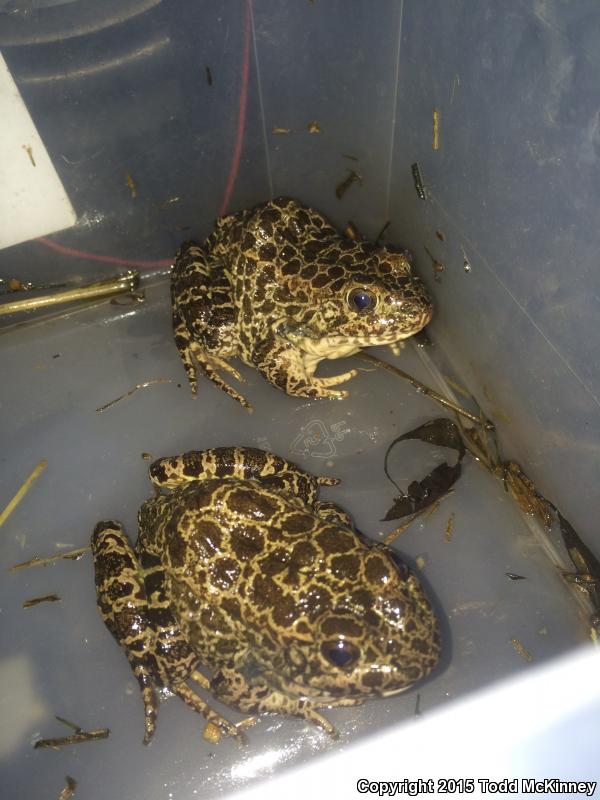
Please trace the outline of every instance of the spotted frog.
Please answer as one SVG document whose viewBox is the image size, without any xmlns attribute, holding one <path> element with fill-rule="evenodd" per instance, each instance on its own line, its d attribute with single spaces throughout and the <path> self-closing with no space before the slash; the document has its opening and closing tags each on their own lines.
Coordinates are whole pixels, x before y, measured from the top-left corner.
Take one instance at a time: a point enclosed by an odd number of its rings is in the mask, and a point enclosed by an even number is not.
<svg viewBox="0 0 600 800">
<path fill-rule="evenodd" d="M 172 273 L 171 290 L 175 339 L 194 394 L 197 388 L 197 369 L 233 398 L 249 409 L 247 400 L 224 381 L 218 370 L 225 371 L 242 381 L 240 373 L 226 361 L 233 356 L 258 369 L 267 380 L 290 395 L 305 397 L 346 398 L 348 391 L 334 388 L 358 374 L 355 368 L 333 377 L 315 377 L 315 371 L 319 361 L 352 355 L 367 345 L 393 345 L 421 330 L 431 319 L 432 305 L 423 283 L 411 271 L 411 255 L 406 251 L 343 236 L 319 213 L 289 198 L 280 198 L 218 220 L 214 231 L 202 245 L 188 241 L 179 250 Z"/>
<path fill-rule="evenodd" d="M 338 484 L 335 478 L 315 477 L 276 455 L 253 448 L 219 448 L 159 459 L 150 466 L 150 478 L 159 493 L 140 507 L 137 545 L 132 548 L 119 522 L 104 521 L 97 524 L 92 540 L 98 606 L 108 629 L 123 648 L 142 691 L 145 713 L 145 743 L 154 734 L 157 712 L 156 687 L 167 687 L 226 734 L 238 736 L 241 731 L 215 712 L 188 683 L 192 680 L 225 703 L 246 713 L 273 712 L 304 717 L 333 735 L 333 725 L 317 711 L 320 707 L 357 705 L 371 697 L 395 695 L 429 674 L 436 664 L 440 649 L 437 619 L 416 577 L 395 552 L 356 533 L 347 514 L 333 503 L 317 500 L 319 486 Z"/>
</svg>

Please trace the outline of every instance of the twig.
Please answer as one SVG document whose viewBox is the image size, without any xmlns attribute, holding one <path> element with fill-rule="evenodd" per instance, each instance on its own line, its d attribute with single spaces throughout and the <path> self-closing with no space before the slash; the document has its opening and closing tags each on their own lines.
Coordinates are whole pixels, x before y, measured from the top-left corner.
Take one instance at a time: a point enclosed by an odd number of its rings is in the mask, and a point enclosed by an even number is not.
<svg viewBox="0 0 600 800">
<path fill-rule="evenodd" d="M 49 462 L 44 458 L 34 469 L 26 479 L 11 500 L 0 514 L 0 527 L 1 527 L 23 498 L 34 482 L 45 468 Z"/>
<path fill-rule="evenodd" d="M 357 356 L 378 366 L 410 382 L 413 387 L 433 400 L 443 406 L 450 409 L 480 426 L 481 422 L 480 416 L 473 414 L 462 407 L 444 397 L 402 370 L 382 360 L 370 353 L 361 351 Z M 491 431 L 495 429 L 494 425 L 490 420 L 486 420 L 484 425 L 485 429 Z"/>
<path fill-rule="evenodd" d="M 24 601 L 22 607 L 25 609 L 30 608 L 44 602 L 60 602 L 61 598 L 55 594 L 50 594 L 34 598 Z"/>
<path fill-rule="evenodd" d="M 9 568 L 8 571 L 12 572 L 31 567 L 44 566 L 49 563 L 62 559 L 73 560 L 77 560 L 92 550 L 89 546 L 53 556 L 42 558 L 36 556 L 27 561 L 19 563 Z"/>
<path fill-rule="evenodd" d="M 176 382 L 172 379 L 166 379 L 161 378 L 157 379 L 152 379 L 137 385 L 127 392 L 104 405 L 96 409 L 96 412 L 101 413 L 113 406 L 120 401 L 132 395 L 138 390 L 146 388 L 151 385 L 171 383 Z"/>
</svg>

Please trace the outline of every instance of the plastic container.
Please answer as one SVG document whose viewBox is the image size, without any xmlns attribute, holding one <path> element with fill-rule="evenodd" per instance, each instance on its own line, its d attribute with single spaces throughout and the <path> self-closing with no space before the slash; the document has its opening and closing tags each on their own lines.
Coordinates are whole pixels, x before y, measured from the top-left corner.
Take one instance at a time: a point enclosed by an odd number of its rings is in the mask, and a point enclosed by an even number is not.
<svg viewBox="0 0 600 800">
<path fill-rule="evenodd" d="M 313 472 L 337 474 L 344 482 L 326 494 L 351 511 L 359 528 L 378 539 L 394 526 L 380 522 L 395 492 L 383 474 L 383 455 L 392 438 L 444 412 L 400 378 L 364 367 L 343 403 L 287 398 L 250 369 L 242 368 L 255 412 L 251 417 L 204 379 L 193 401 L 172 339 L 167 269 L 181 240 L 205 237 L 217 216 L 284 193 L 322 210 L 342 229 L 350 220 L 372 240 L 389 219 L 386 241 L 409 247 L 436 301 L 431 350 L 409 346 L 398 359 L 382 349 L 377 354 L 439 390 L 447 377 L 471 390 L 498 427 L 505 457 L 517 460 L 593 549 L 600 549 L 595 523 L 600 507 L 597 490 L 600 374 L 597 367 L 598 121 L 594 97 L 600 12 L 596 4 L 453 2 L 255 2 L 202 3 L 149 0 L 20 3 L 0 2 L 0 105 L 4 121 L 0 134 L 0 277 L 38 284 L 85 282 L 136 267 L 142 275 L 146 302 L 122 307 L 103 301 L 46 315 L 1 319 L 1 438 L 0 507 L 4 507 L 37 463 L 47 458 L 47 466 L 0 531 L 0 567 L 87 545 L 96 520 L 115 517 L 134 539 L 137 507 L 151 493 L 142 452 L 158 456 L 225 444 L 251 444 L 293 459 Z M 175 698 L 161 705 L 155 743 L 143 748 L 142 702 L 128 663 L 97 615 L 90 557 L 7 574 L 0 585 L 3 648 L 0 658 L 0 778 L 3 798 L 58 796 L 69 773 L 85 798 L 186 798 L 223 795 L 294 765 L 319 770 L 318 754 L 356 744 L 362 760 L 370 757 L 368 733 L 408 738 L 418 694 L 422 714 L 527 671 L 586 644 L 589 624 L 571 591 L 501 483 L 469 459 L 454 493 L 430 519 L 418 521 L 394 544 L 420 572 L 442 621 L 445 654 L 433 678 L 402 696 L 328 713 L 342 736 L 337 743 L 301 720 L 267 715 L 250 731 L 247 747 L 203 741 L 201 720 Z M 109 726 L 110 738 L 60 750 L 33 750 L 33 738 L 66 735 L 55 714 L 88 729 Z M 440 458 L 416 445 L 394 453 L 394 476 L 408 483 Z M 598 771 L 572 737 L 583 781 Z M 23 610 L 23 600 L 53 592 L 62 600 Z M 338 200 L 335 190 L 354 168 L 362 176 Z M 99 413 L 98 408 L 150 380 L 158 381 Z M 531 664 L 510 643 L 514 638 L 533 655 Z M 413 164 L 418 163 L 424 190 L 414 188 Z M 450 542 L 445 534 L 451 513 L 455 520 Z M 525 575 L 527 580 L 509 581 L 505 572 Z"/>
</svg>

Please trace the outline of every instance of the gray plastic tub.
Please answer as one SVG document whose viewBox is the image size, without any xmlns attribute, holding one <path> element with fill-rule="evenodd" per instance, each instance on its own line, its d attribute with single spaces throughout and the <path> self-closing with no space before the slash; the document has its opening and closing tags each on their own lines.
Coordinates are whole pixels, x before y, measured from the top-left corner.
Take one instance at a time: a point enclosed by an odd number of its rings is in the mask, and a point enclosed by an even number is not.
<svg viewBox="0 0 600 800">
<path fill-rule="evenodd" d="M 48 465 L 1 529 L 0 778 L 2 797 L 57 797 L 69 773 L 84 798 L 194 798 L 226 794 L 293 765 L 319 770 L 319 754 L 355 746 L 369 759 L 369 733 L 406 740 L 418 699 L 424 717 L 498 681 L 524 673 L 588 643 L 588 618 L 530 524 L 497 480 L 470 458 L 452 496 L 430 518 L 416 522 L 394 545 L 415 564 L 442 620 L 444 652 L 440 666 L 426 683 L 401 696 L 329 713 L 341 736 L 337 742 L 299 719 L 263 716 L 242 750 L 226 739 L 214 746 L 202 739 L 203 722 L 175 698 L 162 703 L 153 746 L 143 748 L 142 700 L 125 658 L 103 625 L 96 608 L 90 557 L 12 573 L 5 569 L 20 561 L 86 546 L 96 520 L 121 519 L 133 539 L 137 509 L 150 492 L 143 452 L 155 457 L 230 443 L 269 448 L 317 473 L 336 474 L 343 483 L 325 493 L 352 512 L 358 527 L 378 539 L 395 524 L 380 522 L 395 492 L 383 473 L 384 452 L 392 438 L 444 412 L 407 383 L 363 363 L 346 402 L 306 401 L 284 396 L 250 369 L 242 368 L 255 414 L 249 416 L 204 379 L 194 401 L 172 340 L 167 269 L 181 240 L 206 236 L 216 217 L 285 193 L 318 208 L 343 229 L 350 220 L 370 239 L 390 220 L 385 241 L 409 247 L 436 301 L 430 348 L 407 347 L 398 358 L 382 349 L 375 352 L 438 390 L 449 390 L 446 377 L 469 389 L 497 423 L 505 457 L 516 460 L 597 553 L 600 372 L 598 368 L 598 108 L 595 100 L 600 12 L 596 2 L 480 2 L 419 0 L 194 3 L 190 0 L 22 2 L 0 2 L 0 244 L 0 277 L 44 284 L 84 282 L 133 267 L 141 271 L 147 301 L 126 307 L 102 301 L 55 315 L 2 318 L 0 338 L 0 510 L 42 458 Z M 60 750 L 33 750 L 34 738 L 66 735 L 55 714 L 89 728 L 110 727 L 110 738 Z M 392 472 L 405 485 L 443 457 L 414 445 L 395 451 Z M 598 772 L 572 734 L 582 781 Z M 334 191 L 352 168 L 362 177 L 339 200 Z M 23 600 L 54 592 L 62 601 L 22 609 Z M 157 382 L 98 413 L 100 408 L 144 381 Z M 411 165 L 418 162 L 425 199 L 415 190 Z M 510 643 L 515 638 L 534 657 L 530 663 Z M 303 797 L 301 771 L 288 794 Z M 450 514 L 455 515 L 451 542 L 445 535 Z M 343 783 L 337 789 L 355 797 L 355 785 Z M 527 580 L 509 581 L 505 572 L 525 575 Z"/>
</svg>

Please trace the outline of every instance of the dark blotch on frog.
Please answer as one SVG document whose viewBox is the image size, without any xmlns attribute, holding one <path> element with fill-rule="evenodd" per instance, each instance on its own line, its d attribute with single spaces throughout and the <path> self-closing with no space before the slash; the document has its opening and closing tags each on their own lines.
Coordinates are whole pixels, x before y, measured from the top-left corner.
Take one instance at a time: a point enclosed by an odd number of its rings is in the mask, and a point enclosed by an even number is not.
<svg viewBox="0 0 600 800">
<path fill-rule="evenodd" d="M 324 706 L 360 704 L 369 697 L 395 695 L 429 674 L 438 661 L 440 646 L 437 620 L 416 576 L 385 546 L 370 541 L 347 525 L 347 514 L 332 503 L 317 500 L 319 486 L 337 484 L 336 479 L 313 476 L 273 454 L 251 448 L 219 448 L 160 459 L 150 466 L 150 480 L 162 492 L 140 506 L 138 540 L 132 549 L 119 522 L 98 522 L 92 538 L 98 605 L 106 625 L 123 648 L 144 695 L 146 743 L 154 733 L 157 710 L 155 687 L 167 686 L 226 734 L 237 736 L 240 730 L 216 713 L 186 682 L 193 679 L 222 701 L 246 713 L 275 712 L 305 717 L 334 734 L 331 724 L 316 710 Z M 210 679 L 196 670 L 199 665 L 210 672 Z"/>
<path fill-rule="evenodd" d="M 188 241 L 179 250 L 172 273 L 171 290 L 175 339 L 194 394 L 197 390 L 197 368 L 234 399 L 249 409 L 247 400 L 223 380 L 219 371 L 227 371 L 240 381 L 242 376 L 226 360 L 236 356 L 260 371 L 267 380 L 290 395 L 305 397 L 344 398 L 349 393 L 336 387 L 356 376 L 356 369 L 326 379 L 314 376 L 319 361 L 348 356 L 369 345 L 393 345 L 423 329 L 432 316 L 431 302 L 423 283 L 411 272 L 411 256 L 407 251 L 343 237 L 320 213 L 289 198 L 280 198 L 217 220 L 215 230 L 202 245 Z"/>
</svg>

